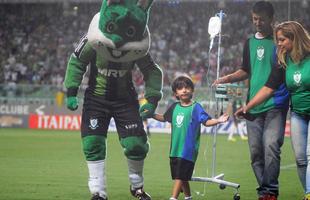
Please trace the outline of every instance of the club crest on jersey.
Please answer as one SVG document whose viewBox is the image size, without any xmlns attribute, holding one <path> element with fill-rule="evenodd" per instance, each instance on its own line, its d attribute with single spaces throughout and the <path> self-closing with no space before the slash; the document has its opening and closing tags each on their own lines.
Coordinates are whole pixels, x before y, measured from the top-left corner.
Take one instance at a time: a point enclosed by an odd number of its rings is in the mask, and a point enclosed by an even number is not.
<svg viewBox="0 0 310 200">
<path fill-rule="evenodd" d="M 294 82 L 296 86 L 300 86 L 301 84 L 301 73 L 298 71 L 296 71 L 293 76 Z"/>
<path fill-rule="evenodd" d="M 264 48 L 265 47 L 261 46 L 257 48 L 257 56 L 258 60 L 262 60 L 264 57 Z"/>
<path fill-rule="evenodd" d="M 98 119 L 90 119 L 90 123 L 89 127 L 93 130 L 94 130 L 98 127 L 99 127 L 98 123 Z"/>
<path fill-rule="evenodd" d="M 184 113 L 178 113 L 177 117 L 176 118 L 176 123 L 177 127 L 181 127 L 183 124 L 184 117 Z"/>
</svg>

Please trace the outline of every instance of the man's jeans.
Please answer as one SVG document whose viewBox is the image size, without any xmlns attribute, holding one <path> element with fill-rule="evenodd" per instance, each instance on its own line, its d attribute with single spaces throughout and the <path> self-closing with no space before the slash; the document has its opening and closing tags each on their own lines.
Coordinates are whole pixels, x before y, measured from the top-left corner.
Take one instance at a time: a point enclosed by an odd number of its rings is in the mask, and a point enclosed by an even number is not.
<svg viewBox="0 0 310 200">
<path fill-rule="evenodd" d="M 279 190 L 278 178 L 280 171 L 280 161 L 281 147 L 284 141 L 284 135 L 286 119 L 287 109 L 272 109 L 268 111 L 263 113 L 262 113 L 257 116 L 255 120 L 251 121 L 247 120 L 248 140 L 251 158 L 251 164 L 259 186 L 258 185 L 257 191 L 259 196 L 266 194 L 272 194 L 278 196 Z"/>
<path fill-rule="evenodd" d="M 291 139 L 293 150 L 294 150 L 297 167 L 298 174 L 303 187 L 305 191 L 305 193 L 310 193 L 310 167 L 307 167 L 307 164 L 310 160 L 310 137 L 308 137 L 308 136 L 310 132 L 310 115 L 306 116 L 300 115 L 296 113 L 292 112 L 291 113 Z"/>
</svg>

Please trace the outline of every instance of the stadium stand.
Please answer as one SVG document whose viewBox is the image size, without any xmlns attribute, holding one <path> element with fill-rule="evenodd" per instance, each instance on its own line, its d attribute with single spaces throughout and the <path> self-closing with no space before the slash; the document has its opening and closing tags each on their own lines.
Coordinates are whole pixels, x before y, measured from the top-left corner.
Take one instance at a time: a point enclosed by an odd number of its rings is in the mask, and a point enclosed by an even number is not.
<svg viewBox="0 0 310 200">
<path fill-rule="evenodd" d="M 4 94 L 14 95 L 14 89 L 20 84 L 45 85 L 52 85 L 57 88 L 62 88 L 62 84 L 66 67 L 67 60 L 81 36 L 86 33 L 91 18 L 100 9 L 100 1 L 74 1 L 70 2 L 50 1 L 7 1 L 1 0 L 0 5 L 0 79 L 1 89 L 9 92 L 0 92 Z M 221 62 L 221 75 L 234 71 L 241 63 L 241 55 L 245 38 L 252 33 L 250 17 L 247 11 L 251 8 L 252 2 L 239 0 L 229 1 L 155 1 L 150 20 L 150 28 L 152 35 L 152 45 L 151 52 L 155 59 L 162 67 L 165 74 L 164 79 L 165 85 L 170 85 L 171 80 L 179 73 L 189 73 L 198 86 L 205 86 L 207 82 L 205 74 L 209 68 L 208 76 L 215 78 L 216 62 L 216 55 L 213 51 L 209 56 L 209 39 L 207 31 L 209 18 L 222 9 L 226 13 L 222 30 L 223 34 Z M 310 25 L 309 8 L 307 1 L 292 1 L 289 6 L 286 1 L 273 1 L 276 11 L 276 23 L 288 19 L 288 12 L 292 20 L 298 20 L 309 29 Z M 138 86 L 143 84 L 140 73 L 136 73 L 135 79 Z"/>
</svg>

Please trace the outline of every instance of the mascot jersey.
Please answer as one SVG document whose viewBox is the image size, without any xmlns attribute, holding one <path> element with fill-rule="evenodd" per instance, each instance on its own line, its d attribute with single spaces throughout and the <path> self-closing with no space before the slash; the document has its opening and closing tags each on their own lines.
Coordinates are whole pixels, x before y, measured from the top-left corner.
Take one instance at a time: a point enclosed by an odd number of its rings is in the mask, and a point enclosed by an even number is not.
<svg viewBox="0 0 310 200">
<path fill-rule="evenodd" d="M 95 51 L 86 37 L 84 37 L 70 58 L 67 71 L 65 84 L 68 89 L 68 95 L 76 95 L 78 87 L 80 86 L 83 76 L 86 70 L 87 65 L 90 64 L 89 87 L 88 85 L 87 91 L 97 96 L 100 96 L 107 100 L 119 100 L 133 98 L 137 95 L 134 88 L 132 80 L 132 74 L 131 72 L 136 64 L 144 76 L 146 91 L 145 95 L 146 99 L 156 98 L 157 100 L 161 98 L 161 85 L 162 73 L 149 54 L 135 61 L 127 62 L 115 62 L 104 59 L 100 54 Z"/>
</svg>

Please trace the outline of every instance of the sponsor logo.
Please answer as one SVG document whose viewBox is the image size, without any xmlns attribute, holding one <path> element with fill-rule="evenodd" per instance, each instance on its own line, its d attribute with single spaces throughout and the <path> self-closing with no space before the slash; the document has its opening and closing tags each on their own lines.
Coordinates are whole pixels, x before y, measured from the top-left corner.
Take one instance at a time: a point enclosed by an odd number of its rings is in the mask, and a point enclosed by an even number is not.
<svg viewBox="0 0 310 200">
<path fill-rule="evenodd" d="M 35 109 L 35 112 L 39 115 L 44 115 L 44 111 L 42 110 L 47 106 L 44 105 L 43 105 L 39 106 L 39 107 Z"/>
<path fill-rule="evenodd" d="M 181 127 L 183 124 L 184 117 L 184 113 L 178 113 L 177 117 L 176 118 L 176 125 L 177 127 Z"/>
<path fill-rule="evenodd" d="M 302 82 L 301 80 L 302 78 L 301 73 L 298 71 L 296 71 L 293 76 L 294 82 L 296 86 L 300 86 Z"/>
<path fill-rule="evenodd" d="M 98 69 L 98 73 L 99 73 L 107 77 L 121 78 L 121 77 L 125 76 L 125 75 L 127 72 L 127 70 L 123 70 L 109 69 Z"/>
<path fill-rule="evenodd" d="M 262 60 L 264 57 L 264 48 L 265 47 L 261 46 L 257 48 L 257 56 L 258 60 Z"/>
<path fill-rule="evenodd" d="M 125 125 L 125 127 L 127 130 L 134 129 L 138 127 L 138 125 L 136 123 L 134 124 Z"/>
<path fill-rule="evenodd" d="M 81 121 L 81 116 L 79 115 L 40 115 L 33 114 L 29 115 L 29 128 L 36 129 L 47 129 L 66 130 L 78 130 L 80 129 Z"/>
<path fill-rule="evenodd" d="M 3 116 L 1 117 L 0 118 L 0 127 L 12 127 L 18 125 L 16 126 L 20 125 L 20 127 L 23 123 L 23 120 L 22 119 L 18 117 L 8 116 Z"/>
<path fill-rule="evenodd" d="M 94 130 L 98 127 L 99 127 L 98 123 L 98 119 L 90 119 L 90 123 L 89 127 L 93 130 Z"/>
<path fill-rule="evenodd" d="M 0 105 L 0 114 L 7 114 L 24 115 L 28 115 L 29 113 L 29 106 L 27 105 Z"/>
</svg>

